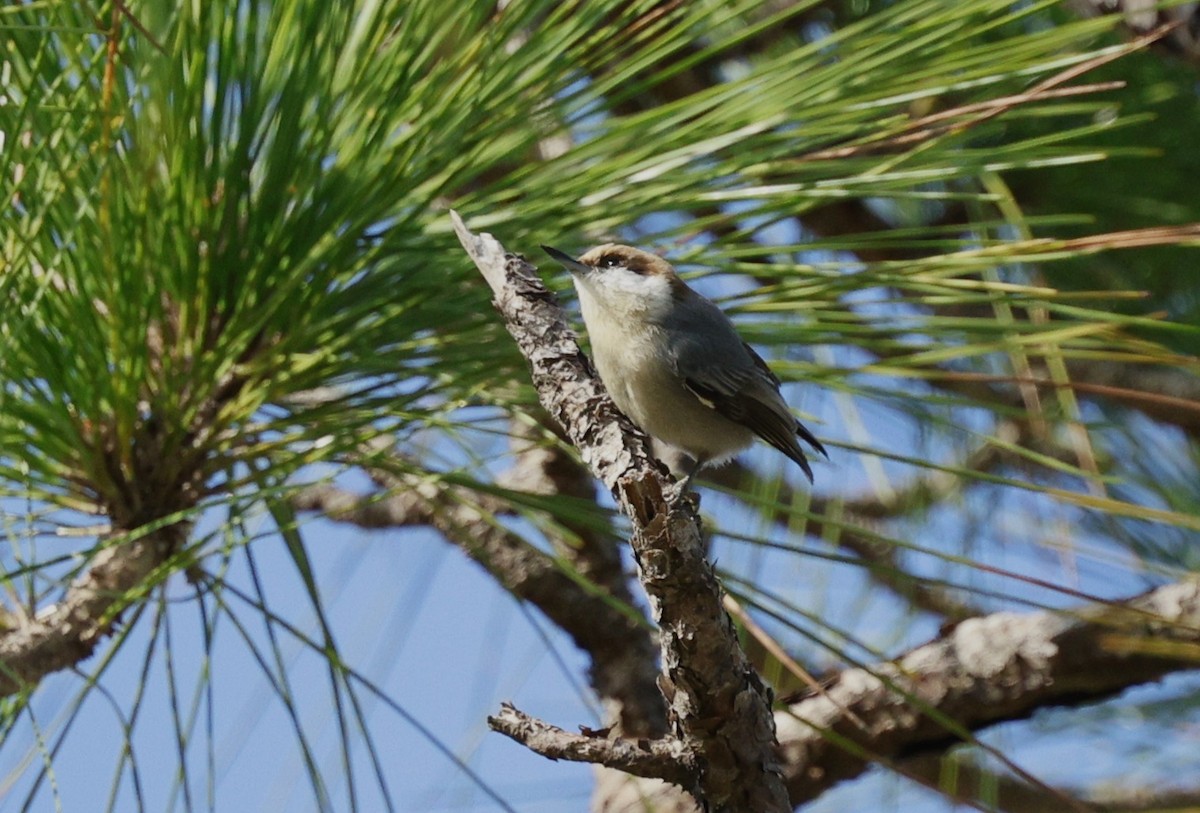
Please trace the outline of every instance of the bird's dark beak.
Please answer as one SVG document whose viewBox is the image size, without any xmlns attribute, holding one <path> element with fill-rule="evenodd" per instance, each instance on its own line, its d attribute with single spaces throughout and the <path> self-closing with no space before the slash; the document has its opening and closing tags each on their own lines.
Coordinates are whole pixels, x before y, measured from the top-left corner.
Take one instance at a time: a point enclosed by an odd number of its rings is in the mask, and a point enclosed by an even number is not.
<svg viewBox="0 0 1200 813">
<path fill-rule="evenodd" d="M 553 259 L 562 265 L 573 274 L 589 274 L 593 269 L 589 266 L 582 263 L 563 252 L 547 245 L 542 245 L 541 248 Z"/>
</svg>

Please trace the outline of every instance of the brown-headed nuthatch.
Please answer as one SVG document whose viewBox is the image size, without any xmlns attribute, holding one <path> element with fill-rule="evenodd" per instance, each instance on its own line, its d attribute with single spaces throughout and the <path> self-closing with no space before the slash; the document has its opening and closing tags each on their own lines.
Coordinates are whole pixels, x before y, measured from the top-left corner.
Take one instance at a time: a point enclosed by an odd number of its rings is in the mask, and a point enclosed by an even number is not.
<svg viewBox="0 0 1200 813">
<path fill-rule="evenodd" d="M 572 273 L 598 373 L 616 406 L 651 437 L 687 454 L 694 461 L 679 493 L 685 492 L 693 476 L 703 465 L 724 462 L 750 445 L 756 435 L 797 463 L 811 482 L 813 473 L 796 436 L 800 437 L 826 457 L 822 444 L 791 413 L 780 392 L 780 381 L 757 353 L 737 333 L 731 321 L 714 303 L 692 290 L 663 258 L 632 247 L 607 243 L 587 251 L 577 260 L 550 246 L 541 247 Z"/>
</svg>

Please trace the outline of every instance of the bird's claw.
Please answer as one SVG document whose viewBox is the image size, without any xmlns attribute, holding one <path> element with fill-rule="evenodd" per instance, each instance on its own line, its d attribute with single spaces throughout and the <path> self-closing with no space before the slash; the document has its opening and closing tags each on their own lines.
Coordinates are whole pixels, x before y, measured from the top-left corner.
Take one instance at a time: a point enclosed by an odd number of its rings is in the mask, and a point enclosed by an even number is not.
<svg viewBox="0 0 1200 813">
<path fill-rule="evenodd" d="M 669 486 L 664 496 L 670 509 L 682 508 L 684 504 L 690 502 L 694 509 L 698 509 L 700 499 L 699 494 L 690 488 L 690 478 L 683 480 L 677 480 L 673 485 Z"/>
</svg>

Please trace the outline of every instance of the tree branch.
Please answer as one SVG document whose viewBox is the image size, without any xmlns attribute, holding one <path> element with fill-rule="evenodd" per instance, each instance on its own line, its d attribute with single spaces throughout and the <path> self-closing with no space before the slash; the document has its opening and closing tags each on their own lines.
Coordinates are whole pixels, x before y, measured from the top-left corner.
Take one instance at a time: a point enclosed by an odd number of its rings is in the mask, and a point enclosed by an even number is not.
<svg viewBox="0 0 1200 813">
<path fill-rule="evenodd" d="M 100 548 L 93 558 L 90 567 L 71 583 L 61 601 L 40 611 L 35 618 L 17 621 L 16 614 L 7 614 L 9 622 L 16 622 L 12 628 L 0 630 L 0 697 L 29 689 L 49 673 L 71 667 L 91 656 L 99 642 L 109 635 L 132 594 L 162 565 L 183 540 L 187 523 L 179 523 L 150 533 L 131 541 L 114 541 Z"/>
<path fill-rule="evenodd" d="M 669 738 L 653 740 L 608 737 L 606 732 L 574 734 L 531 717 L 505 702 L 497 715 L 488 717 L 489 727 L 549 759 L 592 763 L 619 770 L 635 776 L 661 779 L 683 786 L 689 785 L 698 769 L 693 763 L 694 755 L 685 748 L 680 740 Z"/>
<path fill-rule="evenodd" d="M 859 776 L 872 762 L 883 761 L 902 767 L 964 741 L 952 728 L 974 732 L 999 722 L 1025 718 L 1042 707 L 1092 703 L 1176 671 L 1197 668 L 1193 645 L 1200 643 L 1200 580 L 1169 584 L 1121 603 L 1097 604 L 1075 612 L 999 613 L 963 622 L 939 638 L 886 663 L 844 671 L 827 683 L 823 694 L 813 694 L 777 713 L 781 755 L 792 805 L 813 800 L 836 783 Z M 665 809 L 687 810 L 656 784 L 637 781 L 625 797 L 650 796 Z M 1042 788 L 1040 793 L 1054 798 L 1055 810 L 1064 809 L 1064 795 Z M 1121 809 L 1120 803 L 1100 802 L 1100 809 Z"/>
<path fill-rule="evenodd" d="M 704 556 L 699 518 L 691 504 L 670 507 L 663 493 L 670 490 L 664 469 L 650 456 L 648 439 L 620 414 L 602 389 L 553 295 L 541 284 L 532 265 L 505 250 L 491 235 L 473 235 L 454 212 L 450 214 L 459 239 L 493 290 L 495 304 L 529 364 L 542 405 L 559 423 L 589 466 L 608 487 L 633 525 L 631 544 L 659 628 L 664 673 L 660 678 L 674 734 L 696 761 L 688 789 L 715 811 L 790 811 L 774 752 L 774 721 L 770 709 L 770 693 L 752 669 L 738 643 L 734 628 L 721 603 L 719 583 Z"/>
<path fill-rule="evenodd" d="M 1044 706 L 1077 704 L 1098 700 L 1180 669 L 1195 668 L 1196 660 L 1171 649 L 1171 644 L 1200 642 L 1200 581 L 1170 584 L 1120 604 L 1095 605 L 1071 615 L 1050 611 L 1025 614 L 1005 612 L 963 622 L 946 635 L 891 662 L 840 673 L 821 696 L 811 696 L 791 706 L 778 720 L 790 795 L 795 804 L 815 798 L 834 783 L 859 775 L 870 763 L 865 753 L 876 759 L 892 758 L 923 749 L 941 749 L 961 740 L 939 718 L 973 731 L 1004 720 L 1021 719 Z M 866 724 L 851 723 L 850 713 Z M 861 747 L 850 750 L 838 742 Z"/>
<path fill-rule="evenodd" d="M 1174 55 L 1180 55 L 1195 63 L 1200 62 L 1200 10 L 1195 2 L 1187 2 L 1176 4 L 1163 4 L 1154 0 L 1070 0 L 1067 6 L 1080 16 L 1093 17 L 1119 12 L 1125 16 L 1125 27 L 1136 36 L 1151 29 L 1162 27 L 1168 28 L 1169 34 L 1156 42 L 1156 48 Z"/>
<path fill-rule="evenodd" d="M 649 626 L 637 624 L 630 629 L 621 651 L 594 653 L 589 677 L 591 684 L 607 708 L 605 723 L 619 722 L 618 733 L 631 737 L 662 737 L 666 732 L 666 709 L 657 686 L 657 645 Z M 514 422 L 511 440 L 516 452 L 515 465 L 497 477 L 497 482 L 508 488 L 534 494 L 561 494 L 594 501 L 596 496 L 595 482 L 589 471 L 558 443 L 544 443 L 544 432 L 561 437 L 551 426 Z M 581 574 L 627 608 L 635 604 L 629 581 L 621 556 L 619 538 L 612 529 L 601 531 L 585 523 L 574 523 L 565 518 L 559 521 L 578 538 L 579 544 L 567 544 L 551 535 L 550 540 L 559 556 L 567 560 Z M 596 617 L 587 626 L 594 628 L 605 623 Z M 548 416 L 543 416 L 545 424 L 552 424 Z"/>
</svg>

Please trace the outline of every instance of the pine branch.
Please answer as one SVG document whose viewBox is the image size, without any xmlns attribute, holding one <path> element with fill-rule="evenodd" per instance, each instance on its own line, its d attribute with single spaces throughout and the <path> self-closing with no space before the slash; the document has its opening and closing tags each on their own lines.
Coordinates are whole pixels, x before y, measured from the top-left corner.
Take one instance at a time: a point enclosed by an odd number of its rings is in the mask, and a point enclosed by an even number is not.
<svg viewBox="0 0 1200 813">
<path fill-rule="evenodd" d="M 738 643 L 733 624 L 722 607 L 719 583 L 704 555 L 699 518 L 693 505 L 670 506 L 664 494 L 670 489 L 665 472 L 650 454 L 649 443 L 617 410 L 603 390 L 554 297 L 539 280 L 532 265 L 509 253 L 491 235 L 473 235 L 454 212 L 450 214 L 459 239 L 493 290 L 495 304 L 530 366 L 542 405 L 558 421 L 594 473 L 606 484 L 633 525 L 631 544 L 660 632 L 664 668 L 660 679 L 674 735 L 696 769 L 687 772 L 687 789 L 715 811 L 790 811 L 777 764 L 770 693 L 752 669 Z M 678 783 L 678 775 L 658 777 Z"/>
<path fill-rule="evenodd" d="M 539 754 L 550 759 L 592 763 L 619 770 L 637 776 L 660 779 L 682 786 L 690 784 L 699 769 L 694 763 L 694 755 L 677 739 L 648 740 L 609 736 L 609 732 L 586 731 L 580 734 L 573 734 L 532 717 L 505 703 L 498 714 L 487 718 L 492 729 L 507 736 Z"/>
<path fill-rule="evenodd" d="M 1082 17 L 1092 17 L 1117 13 L 1123 15 L 1125 27 L 1134 37 L 1158 26 L 1167 30 L 1167 35 L 1156 41 L 1156 46 L 1161 52 L 1174 56 L 1182 56 L 1194 63 L 1200 62 L 1200 9 L 1194 1 L 1172 4 L 1162 3 L 1151 0 L 1070 0 L 1067 6 Z"/>
<path fill-rule="evenodd" d="M 17 616 L 8 614 L 12 627 L 0 631 L 0 696 L 10 695 L 30 689 L 49 673 L 72 667 L 91 656 L 98 644 L 109 635 L 130 598 L 168 558 L 183 539 L 186 523 L 179 523 L 152 532 L 132 541 L 116 539 L 96 553 L 89 568 L 73 581 L 60 601 L 40 611 L 35 618 L 17 621 Z"/>
<path fill-rule="evenodd" d="M 1080 704 L 1097 700 L 1196 664 L 1179 645 L 1200 642 L 1200 582 L 1173 583 L 1124 602 L 1092 606 L 1070 614 L 1048 611 L 1023 614 L 1004 612 L 965 621 L 934 642 L 915 649 L 889 663 L 843 672 L 827 687 L 825 696 L 812 696 L 792 705 L 778 720 L 791 798 L 796 804 L 814 798 L 835 783 L 858 775 L 875 759 L 889 759 L 921 749 L 943 749 L 962 740 L 945 725 L 946 720 L 971 731 L 1002 721 L 1020 719 L 1045 706 Z M 866 725 L 850 721 L 851 712 Z"/>
<path fill-rule="evenodd" d="M 783 767 L 792 804 L 799 805 L 816 798 L 837 783 L 857 777 L 876 761 L 890 764 L 903 772 L 906 757 L 942 752 L 992 724 L 1028 717 L 1040 708 L 1088 704 L 1197 665 L 1196 647 L 1200 642 L 1200 581 L 1169 584 L 1125 601 L 1094 605 L 1072 612 L 999 613 L 965 621 L 933 641 L 888 662 L 842 672 L 826 684 L 823 693 L 809 696 L 776 713 Z M 654 784 L 640 785 L 635 791 L 653 796 L 657 805 L 678 805 L 678 801 Z M 1071 799 L 1045 786 L 1041 791 L 1057 797 L 1057 810 L 1075 806 Z"/>
<path fill-rule="evenodd" d="M 628 737 L 659 737 L 666 733 L 666 709 L 657 686 L 657 648 L 653 633 L 646 624 L 634 624 L 623 613 L 621 621 L 612 625 L 625 632 L 620 650 L 591 651 L 590 683 L 607 708 L 605 723 L 619 722 L 618 733 Z M 513 490 L 546 495 L 561 494 L 594 501 L 596 497 L 595 481 L 590 472 L 559 444 L 545 444 L 543 434 L 548 427 L 513 421 L 511 439 L 516 455 L 513 467 L 497 476 L 497 483 Z M 568 544 L 551 533 L 550 540 L 556 552 L 582 575 L 626 608 L 635 606 L 628 573 L 621 558 L 620 538 L 613 528 L 598 532 L 595 527 L 561 518 L 560 522 L 578 538 L 577 544 Z M 576 641 L 586 641 L 607 623 L 599 617 L 592 617 L 579 630 L 566 629 Z M 572 590 L 584 592 L 585 588 L 573 583 Z M 609 603 L 608 615 L 619 614 Z M 553 423 L 543 416 L 545 423 Z"/>
</svg>

